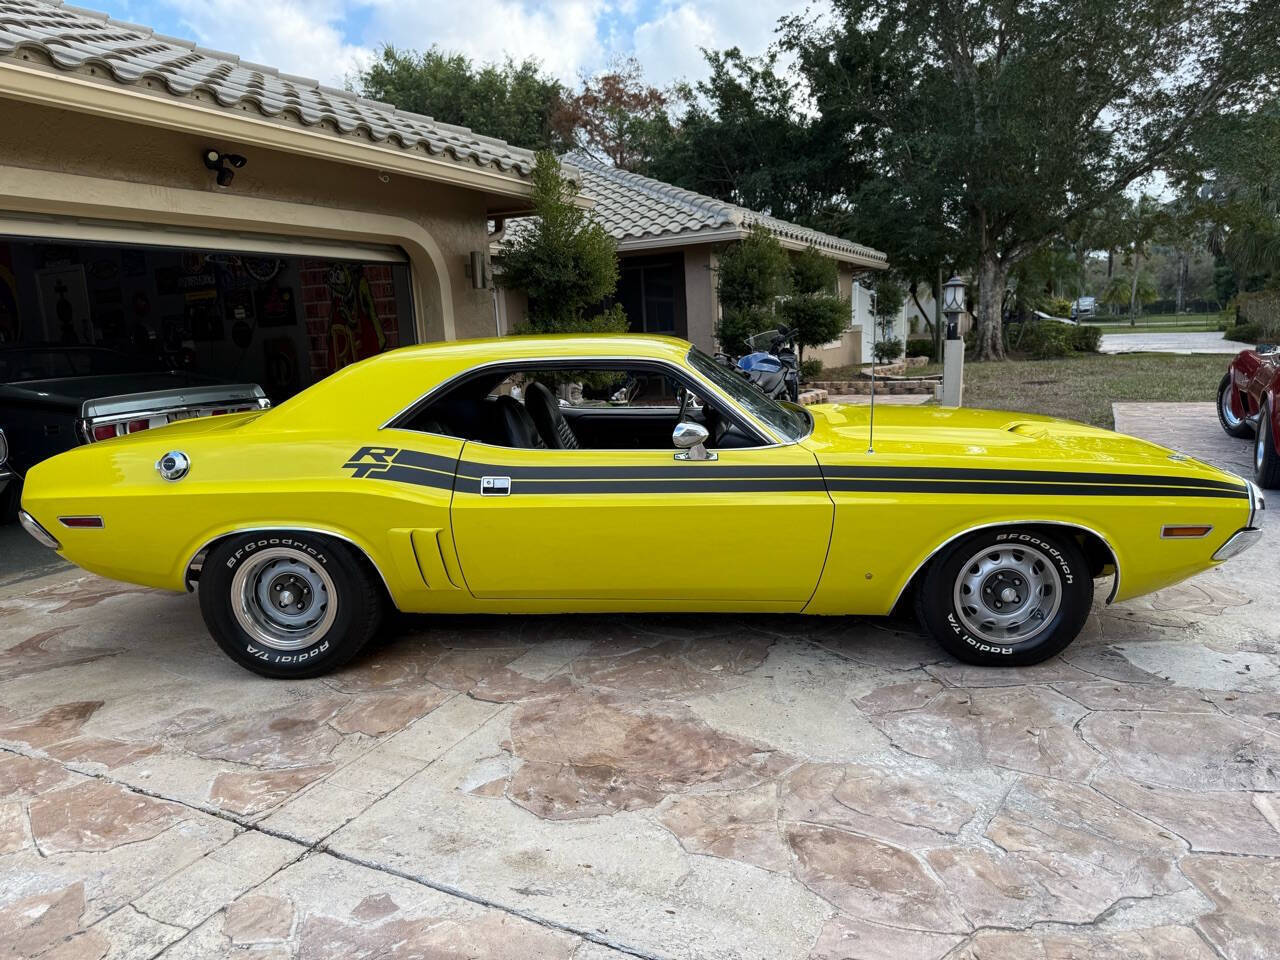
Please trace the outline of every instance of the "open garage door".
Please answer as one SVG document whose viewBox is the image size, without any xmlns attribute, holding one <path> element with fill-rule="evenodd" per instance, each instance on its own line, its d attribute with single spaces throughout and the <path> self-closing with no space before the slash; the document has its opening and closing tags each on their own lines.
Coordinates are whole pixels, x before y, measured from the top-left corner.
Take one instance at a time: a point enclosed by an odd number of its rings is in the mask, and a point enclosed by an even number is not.
<svg viewBox="0 0 1280 960">
<path fill-rule="evenodd" d="M 379 352 L 416 341 L 407 257 L 398 248 L 264 235 L 220 233 L 70 219 L 0 218 L 0 350 L 15 345 L 90 345 L 116 351 L 144 367 L 187 370 L 231 382 L 259 383 L 276 403 L 343 366 Z"/>
</svg>

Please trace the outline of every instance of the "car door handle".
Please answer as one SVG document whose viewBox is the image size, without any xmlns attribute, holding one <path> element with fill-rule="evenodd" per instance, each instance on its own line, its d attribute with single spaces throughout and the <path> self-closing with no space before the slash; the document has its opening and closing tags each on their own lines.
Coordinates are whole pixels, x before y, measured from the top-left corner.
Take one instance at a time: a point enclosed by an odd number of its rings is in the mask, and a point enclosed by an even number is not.
<svg viewBox="0 0 1280 960">
<path fill-rule="evenodd" d="M 481 478 L 480 491 L 481 495 L 490 496 L 504 496 L 509 495 L 511 487 L 511 481 L 510 477 L 498 476 L 485 476 Z"/>
</svg>

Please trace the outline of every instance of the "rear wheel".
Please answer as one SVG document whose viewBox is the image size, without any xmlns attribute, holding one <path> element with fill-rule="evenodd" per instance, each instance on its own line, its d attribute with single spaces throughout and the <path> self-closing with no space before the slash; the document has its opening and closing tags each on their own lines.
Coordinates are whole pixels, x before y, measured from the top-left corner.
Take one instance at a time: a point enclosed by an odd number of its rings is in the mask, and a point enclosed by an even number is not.
<svg viewBox="0 0 1280 960">
<path fill-rule="evenodd" d="M 238 664 L 260 675 L 276 678 L 305 678 L 327 673 L 350 660 L 376 632 L 384 612 L 383 594 L 374 574 L 349 545 L 317 534 L 282 532 L 235 535 L 212 548 L 202 567 L 198 591 L 202 615 L 217 644 Z"/>
<path fill-rule="evenodd" d="M 1238 438 L 1248 438 L 1254 436 L 1254 430 L 1246 418 L 1246 412 L 1238 391 L 1234 387 L 1232 375 L 1230 372 L 1223 377 L 1218 389 L 1218 414 L 1222 427 L 1228 435 Z"/>
<path fill-rule="evenodd" d="M 931 564 L 916 597 L 917 614 L 922 624 L 947 652 L 968 663 L 997 666 L 1017 666 L 1038 663 L 1061 652 L 1080 632 L 1092 606 L 1093 584 L 1087 561 L 1072 537 L 1055 532 L 1047 533 L 1035 527 L 985 530 L 950 544 Z"/>
<path fill-rule="evenodd" d="M 1257 423 L 1254 452 L 1255 479 L 1258 485 L 1266 489 L 1280 489 L 1280 457 L 1276 449 L 1274 425 L 1272 421 L 1272 401 L 1268 397 L 1262 405 Z"/>
</svg>

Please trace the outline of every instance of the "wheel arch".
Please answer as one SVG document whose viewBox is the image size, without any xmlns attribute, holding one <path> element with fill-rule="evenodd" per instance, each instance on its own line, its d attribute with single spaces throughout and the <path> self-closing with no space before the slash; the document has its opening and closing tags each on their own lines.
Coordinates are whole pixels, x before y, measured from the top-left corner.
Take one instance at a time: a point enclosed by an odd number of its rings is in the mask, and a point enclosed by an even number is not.
<svg viewBox="0 0 1280 960">
<path fill-rule="evenodd" d="M 1089 564 L 1092 576 L 1096 579 L 1109 564 L 1113 569 L 1112 585 L 1105 602 L 1110 604 L 1120 589 L 1121 571 L 1118 555 L 1108 538 L 1096 530 L 1086 525 L 1070 521 L 1034 519 L 989 522 L 970 526 L 951 535 L 936 545 L 911 573 L 895 600 L 892 608 L 897 609 L 904 599 L 910 597 L 932 563 L 945 548 L 964 537 L 986 530 L 1003 527 L 1051 527 L 1058 531 L 1069 531 L 1079 538 L 1081 547 Z"/>
<path fill-rule="evenodd" d="M 210 537 L 194 552 L 184 568 L 183 580 L 188 592 L 193 592 L 199 580 L 204 561 L 210 551 L 225 540 L 242 534 L 257 533 L 286 532 L 309 533 L 333 538 L 351 547 L 358 561 L 374 572 L 385 593 L 386 598 L 394 605 L 394 597 L 388 580 L 366 546 L 349 535 L 324 527 L 281 523 L 277 524 L 259 524 L 227 530 Z"/>
</svg>

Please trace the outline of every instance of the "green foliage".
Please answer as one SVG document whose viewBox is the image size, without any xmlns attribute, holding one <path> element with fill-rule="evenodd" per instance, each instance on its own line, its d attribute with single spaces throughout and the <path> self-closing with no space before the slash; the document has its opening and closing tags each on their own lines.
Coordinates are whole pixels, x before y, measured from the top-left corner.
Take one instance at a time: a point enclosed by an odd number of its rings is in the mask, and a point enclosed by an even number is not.
<svg viewBox="0 0 1280 960">
<path fill-rule="evenodd" d="M 881 320 L 893 320 L 898 317 L 904 304 L 906 295 L 900 283 L 888 275 L 882 275 L 877 281 L 875 287 L 875 316 Z"/>
<path fill-rule="evenodd" d="M 874 359 L 878 363 L 890 362 L 896 360 L 903 355 L 904 346 L 901 340 L 896 338 L 879 339 L 874 343 L 873 350 Z"/>
<path fill-rule="evenodd" d="M 1230 327 L 1226 335 L 1230 339 L 1238 342 L 1254 344 L 1261 342 L 1263 335 L 1261 324 L 1245 322 Z"/>
<path fill-rule="evenodd" d="M 1042 320 L 1036 319 L 1022 323 L 1014 336 L 1014 341 L 1011 346 L 1035 359 L 1049 359 L 1081 353 L 1097 353 L 1102 333 L 1099 327 L 1088 325 L 1072 325 L 1053 320 Z"/>
<path fill-rule="evenodd" d="M 785 294 L 789 287 L 790 264 L 786 253 L 774 235 L 766 230 L 757 228 L 751 230 L 743 240 L 728 247 L 720 254 L 717 279 L 720 303 L 726 310 L 742 310 L 746 308 L 771 308 L 776 298 Z"/>
<path fill-rule="evenodd" d="M 1055 321 L 1032 320 L 1024 322 L 1016 346 L 1034 359 L 1047 359 L 1067 356 L 1074 352 L 1072 344 L 1072 327 Z"/>
<path fill-rule="evenodd" d="M 835 260 L 823 254 L 814 247 L 810 246 L 791 256 L 791 286 L 794 293 L 803 294 L 833 293 L 837 290 L 838 274 L 838 266 Z"/>
<path fill-rule="evenodd" d="M 1080 325 L 1072 328 L 1071 346 L 1074 351 L 1086 353 L 1095 353 L 1099 351 L 1102 332 L 1100 327 L 1089 325 Z"/>
<path fill-rule="evenodd" d="M 785 324 L 795 332 L 797 342 L 801 348 L 821 345 L 838 339 L 848 327 L 851 315 L 851 304 L 847 299 L 828 293 L 801 294 L 797 293 L 782 302 L 779 309 Z"/>
<path fill-rule="evenodd" d="M 540 152 L 537 159 L 533 175 L 533 205 L 536 216 L 506 244 L 499 258 L 495 281 L 502 287 L 522 289 L 529 295 L 528 330 L 537 333 L 605 333 L 626 331 L 628 323 L 620 304 L 602 310 L 600 304 L 615 291 L 618 279 L 617 247 L 602 225 L 572 203 L 573 189 L 552 153 Z"/>
<path fill-rule="evenodd" d="M 820 378 L 823 372 L 824 367 L 823 362 L 819 359 L 809 359 L 801 362 L 799 373 L 802 382 L 812 382 Z"/>
<path fill-rule="evenodd" d="M 746 306 L 722 308 L 721 316 L 716 326 L 716 336 L 722 350 L 732 355 L 737 356 L 750 352 L 751 348 L 747 338 L 776 325 L 772 313 L 762 307 Z"/>
<path fill-rule="evenodd" d="M 520 147 L 564 151 L 572 142 L 555 129 L 557 116 L 568 92 L 532 58 L 517 62 L 509 58 L 502 64 L 489 63 L 478 66 L 461 54 L 447 53 L 435 47 L 422 52 L 399 49 L 389 44 L 382 47 L 377 58 L 357 73 L 355 80 L 361 94 L 443 122 L 462 125 L 484 135 L 498 138 Z"/>
<path fill-rule="evenodd" d="M 912 338 L 907 340 L 905 351 L 905 355 L 909 357 L 918 356 L 923 356 L 932 358 L 934 355 L 934 341 L 930 338 Z"/>
</svg>

